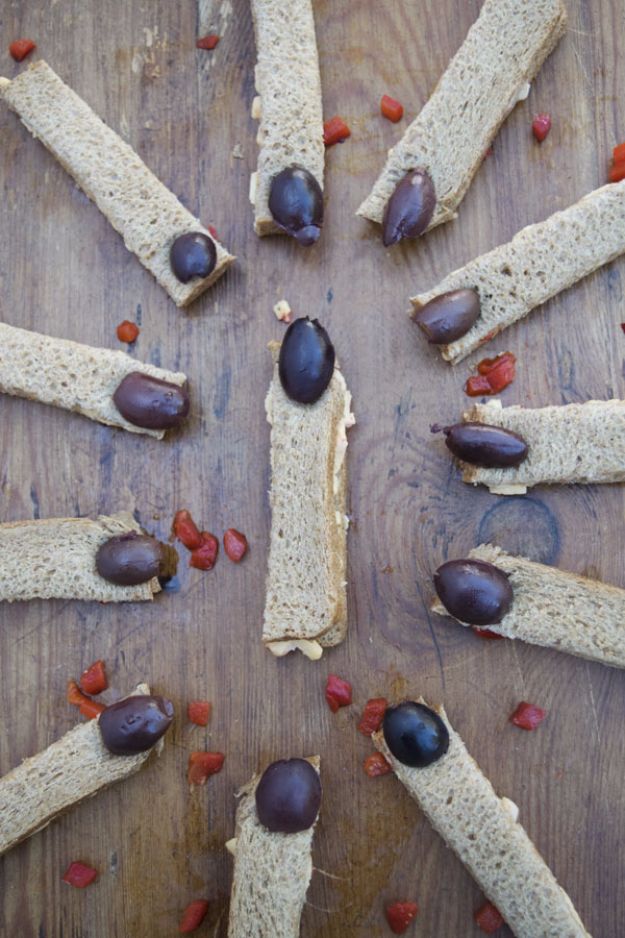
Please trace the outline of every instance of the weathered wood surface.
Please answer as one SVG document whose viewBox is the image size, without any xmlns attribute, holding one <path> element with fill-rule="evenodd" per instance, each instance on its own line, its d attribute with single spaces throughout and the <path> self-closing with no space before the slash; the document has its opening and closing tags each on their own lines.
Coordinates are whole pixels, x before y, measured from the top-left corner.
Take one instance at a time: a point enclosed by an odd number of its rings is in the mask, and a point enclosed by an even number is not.
<svg viewBox="0 0 625 938">
<path fill-rule="evenodd" d="M 327 219 L 321 243 L 307 252 L 281 238 L 256 239 L 246 190 L 257 152 L 252 119 L 254 47 L 249 9 L 244 0 L 223 3 L 1 0 L 1 74 L 17 73 L 6 46 L 17 35 L 33 36 L 43 57 L 110 123 L 203 221 L 213 223 L 240 262 L 186 314 L 176 308 L 61 169 L 4 108 L 0 112 L 0 283 L 3 321 L 115 349 L 115 327 L 122 318 L 142 320 L 136 356 L 189 374 L 194 397 L 192 418 L 184 432 L 163 443 L 95 425 L 84 418 L 16 399 L 0 399 L 1 520 L 135 510 L 146 527 L 166 537 L 174 511 L 184 505 L 218 535 L 230 524 L 248 533 L 252 552 L 239 568 L 222 557 L 212 574 L 190 571 L 181 557 L 181 589 L 150 604 L 102 607 L 79 603 L 33 603 L 0 608 L 0 773 L 67 731 L 77 716 L 64 700 L 66 680 L 99 656 L 107 660 L 113 688 L 121 693 L 143 679 L 174 700 L 180 716 L 160 762 L 74 811 L 0 860 L 0 933 L 24 938 L 158 938 L 176 933 L 180 912 L 190 899 L 206 895 L 214 905 L 202 934 L 224 935 L 232 864 L 222 845 L 233 832 L 234 790 L 273 758 L 320 752 L 325 796 L 314 848 L 315 874 L 301 928 L 305 938 L 385 936 L 384 901 L 416 898 L 421 908 L 414 935 L 471 935 L 480 892 L 392 777 L 369 781 L 360 767 L 371 747 L 354 727 L 367 696 L 421 694 L 446 704 L 450 719 L 497 788 L 519 804 L 522 820 L 596 937 L 624 935 L 625 791 L 623 786 L 625 674 L 580 660 L 511 642 L 488 643 L 428 613 L 431 569 L 485 539 L 625 587 L 623 487 L 558 488 L 507 501 L 463 486 L 429 424 L 453 421 L 463 408 L 468 362 L 454 371 L 424 346 L 407 316 L 407 297 L 435 283 L 450 270 L 604 182 L 611 148 L 625 137 L 623 0 L 568 0 L 570 29 L 538 77 L 529 99 L 510 116 L 460 209 L 460 217 L 417 243 L 385 252 L 377 231 L 353 216 L 402 128 L 380 119 L 377 102 L 384 92 L 402 100 L 408 120 L 418 111 L 479 11 L 479 0 L 315 2 L 326 114 L 346 117 L 353 138 L 327 153 Z M 358 424 L 350 434 L 349 639 L 317 665 L 293 656 L 277 662 L 259 644 L 268 533 L 268 430 L 262 406 L 271 371 L 266 343 L 284 330 L 270 310 L 284 296 L 298 313 L 318 316 L 331 332 L 354 398 Z M 538 405 L 623 395 L 623 263 L 618 261 L 514 327 L 491 347 L 518 354 L 518 377 L 504 401 Z M 188 752 L 205 746 L 227 752 L 224 772 L 190 794 L 185 781 Z M 322 696 L 329 671 L 352 679 L 356 705 L 333 717 Z M 526 734 L 507 724 L 507 716 L 522 698 L 541 704 L 550 714 L 538 733 Z M 65 866 L 79 857 L 102 871 L 98 883 L 81 893 L 60 882 Z M 214 718 L 207 732 L 184 723 L 186 700 L 206 696 L 214 700 Z M 553 131 L 541 147 L 530 137 L 531 116 L 546 109 L 554 115 Z M 211 29 L 224 36 L 213 54 L 195 52 L 195 38 Z"/>
</svg>

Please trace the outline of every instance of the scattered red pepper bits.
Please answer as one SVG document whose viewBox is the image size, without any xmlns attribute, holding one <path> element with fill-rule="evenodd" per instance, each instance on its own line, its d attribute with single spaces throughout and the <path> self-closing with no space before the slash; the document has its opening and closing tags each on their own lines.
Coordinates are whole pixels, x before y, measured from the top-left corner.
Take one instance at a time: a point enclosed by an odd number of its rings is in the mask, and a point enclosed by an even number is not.
<svg viewBox="0 0 625 938">
<path fill-rule="evenodd" d="M 63 882 L 68 884 L 77 888 L 85 888 L 95 881 L 98 875 L 97 870 L 79 861 L 74 861 L 69 866 L 62 878 Z"/>
<path fill-rule="evenodd" d="M 474 921 L 483 932 L 487 934 L 494 934 L 504 923 L 502 916 L 493 904 L 488 901 L 474 913 Z"/>
<path fill-rule="evenodd" d="M 106 709 L 105 705 L 99 703 L 86 696 L 80 689 L 74 680 L 69 680 L 67 686 L 67 701 L 71 704 L 79 707 L 80 713 L 88 719 L 93 719 Z"/>
<path fill-rule="evenodd" d="M 232 562 L 237 563 L 241 562 L 248 550 L 248 542 L 245 535 L 233 528 L 229 528 L 224 534 L 223 541 L 225 553 Z"/>
<path fill-rule="evenodd" d="M 543 721 L 546 716 L 546 711 L 538 706 L 522 701 L 517 707 L 513 714 L 510 716 L 509 721 L 518 727 L 527 731 L 535 730 Z"/>
<path fill-rule="evenodd" d="M 382 753 L 376 752 L 367 757 L 363 763 L 363 768 L 367 776 L 371 778 L 378 777 L 389 774 L 392 770 L 391 766 L 385 758 Z"/>
<path fill-rule="evenodd" d="M 404 110 L 402 104 L 396 100 L 387 95 L 383 95 L 380 103 L 380 107 L 382 115 L 395 124 L 403 118 Z"/>
<path fill-rule="evenodd" d="M 538 142 L 543 142 L 551 130 L 552 120 L 550 114 L 546 113 L 542 113 L 535 116 L 532 123 L 532 131 L 535 138 Z"/>
<path fill-rule="evenodd" d="M 215 752 L 195 751 L 190 754 L 188 765 L 188 783 L 194 785 L 204 785 L 209 777 L 220 772 L 223 766 L 225 757 L 223 753 Z"/>
<path fill-rule="evenodd" d="M 325 697 L 333 713 L 338 712 L 339 708 L 347 706 L 352 703 L 352 687 L 349 682 L 331 673 L 327 679 L 325 691 Z"/>
<path fill-rule="evenodd" d="M 207 36 L 203 37 L 197 39 L 196 44 L 196 48 L 203 50 L 211 51 L 216 47 L 219 42 L 221 37 L 215 34 L 208 34 Z"/>
<path fill-rule="evenodd" d="M 188 702 L 187 711 L 189 721 L 200 726 L 207 726 L 210 720 L 212 712 L 212 703 L 206 700 L 196 700 Z"/>
<path fill-rule="evenodd" d="M 505 352 L 492 359 L 485 358 L 478 365 L 478 375 L 470 376 L 466 382 L 465 393 L 469 396 L 476 396 L 497 394 L 506 388 L 514 381 L 516 374 L 516 358 L 512 352 Z"/>
<path fill-rule="evenodd" d="M 504 636 L 484 627 L 473 626 L 472 629 L 475 635 L 482 639 L 487 640 L 497 640 L 505 638 Z"/>
<path fill-rule="evenodd" d="M 200 547 L 203 543 L 201 534 L 188 509 L 181 509 L 175 514 L 172 526 L 172 533 L 188 550 L 194 550 Z"/>
<path fill-rule="evenodd" d="M 342 118 L 338 116 L 334 116 L 323 124 L 323 138 L 325 146 L 328 147 L 341 143 L 351 136 L 351 132 L 349 127 Z"/>
<path fill-rule="evenodd" d="M 625 178 L 625 142 L 614 147 L 613 152 L 613 162 L 609 172 L 609 182 L 618 182 Z"/>
<path fill-rule="evenodd" d="M 386 907 L 385 914 L 391 930 L 394 934 L 403 934 L 416 916 L 418 912 L 418 904 L 411 902 L 397 902 Z"/>
<path fill-rule="evenodd" d="M 358 725 L 358 729 L 364 736 L 369 736 L 380 729 L 385 712 L 388 706 L 388 702 L 386 698 L 371 698 L 366 702 L 361 719 Z"/>
<path fill-rule="evenodd" d="M 196 930 L 202 923 L 209 909 L 209 902 L 206 900 L 193 900 L 187 907 L 184 912 L 178 928 L 179 933 L 184 934 L 189 934 Z"/>
<path fill-rule="evenodd" d="M 218 238 L 218 234 L 217 230 L 214 225 L 209 224 L 208 226 L 207 224 L 207 229 L 214 240 L 219 240 Z"/>
<path fill-rule="evenodd" d="M 92 695 L 96 695 L 102 692 L 108 688 L 108 681 L 105 668 L 105 664 L 103 660 L 99 659 L 90 665 L 83 673 L 79 681 L 80 688 L 85 694 Z"/>
<path fill-rule="evenodd" d="M 36 44 L 33 40 L 25 38 L 21 38 L 13 41 L 9 46 L 9 53 L 15 61 L 20 62 L 30 53 L 37 48 Z"/>
<path fill-rule="evenodd" d="M 140 333 L 139 327 L 134 323 L 128 320 L 124 320 L 117 326 L 116 333 L 119 341 L 129 344 L 135 342 Z"/>
<path fill-rule="evenodd" d="M 192 567 L 206 571 L 211 570 L 214 566 L 217 558 L 219 547 L 219 543 L 216 537 L 209 532 L 204 531 L 200 532 L 201 542 L 200 546 L 192 550 L 189 565 Z"/>
</svg>

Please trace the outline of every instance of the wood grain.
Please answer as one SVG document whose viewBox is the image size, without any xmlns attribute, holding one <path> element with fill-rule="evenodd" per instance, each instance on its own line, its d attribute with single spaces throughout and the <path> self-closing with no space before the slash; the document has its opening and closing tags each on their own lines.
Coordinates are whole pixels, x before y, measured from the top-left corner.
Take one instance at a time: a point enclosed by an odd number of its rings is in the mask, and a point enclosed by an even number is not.
<svg viewBox="0 0 625 938">
<path fill-rule="evenodd" d="M 383 163 L 386 150 L 422 105 L 480 9 L 478 0 L 315 2 L 326 115 L 341 114 L 353 128 L 351 140 L 327 152 L 327 219 L 322 241 L 308 252 L 282 238 L 256 239 L 246 192 L 257 154 L 252 120 L 254 45 L 246 0 L 117 3 L 113 0 L 0 1 L 0 72 L 10 77 L 19 70 L 5 51 L 10 38 L 32 35 L 42 56 L 126 139 L 193 212 L 215 226 L 240 262 L 187 313 L 180 313 L 58 165 L 4 109 L 0 112 L 0 285 L 3 321 L 115 349 L 115 326 L 124 318 L 141 320 L 136 356 L 191 376 L 193 415 L 185 431 L 163 443 L 95 425 L 84 418 L 16 399 L 0 399 L 0 520 L 134 510 L 147 528 L 166 538 L 175 509 L 186 506 L 217 535 L 231 524 L 248 534 L 252 551 L 239 568 L 222 558 L 209 575 L 189 570 L 182 556 L 179 592 L 125 608 L 73 603 L 32 603 L 0 608 L 0 773 L 67 731 L 77 716 L 64 702 L 65 683 L 98 656 L 107 660 L 113 691 L 121 693 L 142 679 L 172 698 L 180 715 L 160 762 L 75 810 L 0 860 L 0 933 L 25 938 L 161 938 L 175 933 L 181 911 L 190 899 L 206 896 L 212 903 L 209 923 L 198 934 L 225 936 L 231 861 L 222 845 L 233 833 L 235 789 L 272 758 L 320 752 L 325 796 L 313 852 L 316 869 L 302 923 L 303 938 L 376 938 L 389 934 L 382 911 L 386 900 L 417 899 L 421 908 L 414 936 L 478 935 L 471 918 L 480 893 L 392 776 L 369 781 L 360 767 L 371 746 L 354 728 L 368 696 L 422 695 L 445 704 L 451 720 L 498 791 L 518 802 L 523 822 L 595 937 L 616 938 L 625 934 L 625 902 L 621 885 L 625 856 L 622 718 L 625 707 L 625 676 L 615 670 L 512 642 L 488 643 L 428 613 L 431 571 L 444 559 L 462 555 L 486 534 L 501 545 L 625 587 L 622 486 L 536 489 L 526 498 L 506 501 L 462 485 L 429 424 L 453 421 L 462 410 L 469 362 L 453 370 L 422 344 L 407 316 L 407 299 L 458 266 L 604 182 L 611 148 L 625 137 L 623 0 L 568 0 L 570 30 L 539 74 L 529 99 L 510 115 L 460 209 L 459 219 L 413 244 L 384 251 L 377 231 L 353 215 Z M 353 395 L 358 424 L 350 433 L 349 638 L 316 665 L 295 656 L 276 662 L 259 644 L 268 538 L 268 440 L 262 402 L 272 371 L 265 344 L 284 330 L 270 310 L 284 296 L 298 314 L 318 315 L 330 331 Z M 517 354 L 520 371 L 504 402 L 536 405 L 625 395 L 622 262 L 616 262 L 508 330 L 491 348 Z M 225 771 L 191 793 L 185 783 L 188 753 L 204 746 L 226 752 Z M 332 716 L 322 695 L 330 671 L 353 680 L 355 705 Z M 506 722 L 521 698 L 543 705 L 550 715 L 537 733 L 522 733 Z M 79 857 L 101 870 L 97 884 L 80 893 L 60 882 L 66 865 Z M 214 700 L 214 718 L 207 731 L 185 724 L 186 701 L 196 696 Z M 396 127 L 377 113 L 383 92 L 403 101 L 407 118 Z M 530 136 L 531 117 L 542 110 L 553 113 L 553 131 L 541 147 Z M 213 54 L 195 51 L 195 36 L 214 30 L 223 36 Z"/>
</svg>

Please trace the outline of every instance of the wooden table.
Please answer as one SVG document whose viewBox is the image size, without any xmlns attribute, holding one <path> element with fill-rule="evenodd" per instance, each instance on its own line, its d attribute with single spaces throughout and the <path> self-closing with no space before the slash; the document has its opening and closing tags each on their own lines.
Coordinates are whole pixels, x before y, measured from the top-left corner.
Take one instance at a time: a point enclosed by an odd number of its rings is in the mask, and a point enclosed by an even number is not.
<svg viewBox="0 0 625 938">
<path fill-rule="evenodd" d="M 185 505 L 217 536 L 232 525 L 247 533 L 252 551 L 239 568 L 222 556 L 212 574 L 189 570 L 182 550 L 179 589 L 148 604 L 102 606 L 73 602 L 17 604 L 0 610 L 0 773 L 49 744 L 75 724 L 76 712 L 65 703 L 65 682 L 99 656 L 107 661 L 113 693 L 122 694 L 142 678 L 174 700 L 179 716 L 160 762 L 76 809 L 0 860 L 0 933 L 24 938 L 158 938 L 175 934 L 182 908 L 194 897 L 211 899 L 211 915 L 201 934 L 225 935 L 232 862 L 222 845 L 233 834 L 234 790 L 274 758 L 319 752 L 325 798 L 314 847 L 315 872 L 302 922 L 304 938 L 389 935 L 382 908 L 387 900 L 416 899 L 421 907 L 414 936 L 478 935 L 471 918 L 481 893 L 392 776 L 370 781 L 361 769 L 371 746 L 355 727 L 367 697 L 417 695 L 444 702 L 453 723 L 496 788 L 519 804 L 522 821 L 596 938 L 625 935 L 624 674 L 571 657 L 511 642 L 488 643 L 428 612 L 433 568 L 486 539 L 548 562 L 625 587 L 622 486 L 537 489 L 525 498 L 503 499 L 462 485 L 431 422 L 454 422 L 466 403 L 462 386 L 476 357 L 452 370 L 427 348 L 406 315 L 408 295 L 435 284 L 447 272 L 605 182 L 611 147 L 625 138 L 623 0 L 568 0 L 570 27 L 524 101 L 507 121 L 462 205 L 459 218 L 419 242 L 385 251 L 377 230 L 353 216 L 391 146 L 424 102 L 479 11 L 479 0 L 319 0 L 315 3 L 326 115 L 341 114 L 353 129 L 350 141 L 327 152 L 326 222 L 321 243 L 309 252 L 283 238 L 257 239 L 246 192 L 256 158 L 256 126 L 250 118 L 255 52 L 246 0 L 118 3 L 113 0 L 60 0 L 50 3 L 1 1 L 1 74 L 19 71 L 6 52 L 10 38 L 34 37 L 40 54 L 127 140 L 194 213 L 214 224 L 239 263 L 186 314 L 178 311 L 62 169 L 3 107 L 0 112 L 0 286 L 4 321 L 90 344 L 118 348 L 114 327 L 125 317 L 141 324 L 133 355 L 191 376 L 193 415 L 186 430 L 165 443 L 135 436 L 17 398 L 0 400 L 1 520 L 136 511 L 145 527 L 166 539 L 175 510 Z M 349 638 L 317 664 L 293 655 L 277 662 L 259 644 L 269 525 L 268 429 L 262 404 L 271 373 L 267 342 L 284 334 L 271 306 L 285 296 L 297 314 L 318 317 L 329 328 L 353 395 L 358 424 L 350 433 Z M 518 376 L 503 401 L 536 406 L 623 395 L 623 262 L 616 262 L 512 328 L 488 350 L 518 355 Z M 188 753 L 202 747 L 226 752 L 224 772 L 190 793 L 186 780 Z M 322 693 L 329 672 L 346 676 L 354 685 L 354 707 L 332 715 Z M 549 717 L 537 733 L 522 733 L 506 721 L 520 699 L 544 706 Z M 60 881 L 69 862 L 79 857 L 99 868 L 99 882 L 81 893 Z M 214 701 L 214 718 L 206 732 L 185 722 L 186 701 L 197 696 Z M 383 121 L 377 109 L 383 92 L 402 100 L 407 114 L 400 126 Z M 531 118 L 542 110 L 553 114 L 553 131 L 541 146 L 531 138 Z M 213 30 L 223 37 L 214 53 L 195 51 L 195 38 Z"/>
</svg>

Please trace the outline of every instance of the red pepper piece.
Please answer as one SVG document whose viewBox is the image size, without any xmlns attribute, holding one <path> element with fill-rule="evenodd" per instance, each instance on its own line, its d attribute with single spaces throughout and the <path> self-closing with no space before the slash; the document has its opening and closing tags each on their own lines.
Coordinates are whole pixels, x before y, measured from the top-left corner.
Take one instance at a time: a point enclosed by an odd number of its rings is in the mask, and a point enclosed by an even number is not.
<svg viewBox="0 0 625 938">
<path fill-rule="evenodd" d="M 30 39 L 23 38 L 12 41 L 9 47 L 9 52 L 15 61 L 21 62 L 30 52 L 37 48 L 36 43 Z"/>
<path fill-rule="evenodd" d="M 323 124 L 323 137 L 325 146 L 328 147 L 343 142 L 352 135 L 349 127 L 342 118 L 338 116 L 334 116 Z"/>
<path fill-rule="evenodd" d="M 185 547 L 190 550 L 194 550 L 200 547 L 203 543 L 201 534 L 190 513 L 187 509 L 181 509 L 175 514 L 172 526 L 172 532 L 175 537 L 180 540 Z"/>
<path fill-rule="evenodd" d="M 223 539 L 224 549 L 226 554 L 231 561 L 238 563 L 242 560 L 248 550 L 248 542 L 245 535 L 233 528 L 229 528 L 224 534 Z"/>
<path fill-rule="evenodd" d="M 67 687 L 66 696 L 69 703 L 73 705 L 79 706 L 83 703 L 85 696 L 80 690 L 77 683 L 73 680 L 68 680 Z"/>
<path fill-rule="evenodd" d="M 403 104 L 387 95 L 382 95 L 380 106 L 382 115 L 395 124 L 402 119 L 404 113 Z"/>
<path fill-rule="evenodd" d="M 135 323 L 125 320 L 117 326 L 116 334 L 118 339 L 122 342 L 130 344 L 136 341 L 137 338 L 140 333 L 139 327 Z"/>
<path fill-rule="evenodd" d="M 189 721 L 200 726 L 207 726 L 210 720 L 212 711 L 212 705 L 209 701 L 203 700 L 195 700 L 188 703 L 187 711 Z"/>
<path fill-rule="evenodd" d="M 474 920 L 480 929 L 487 934 L 494 934 L 504 923 L 502 916 L 493 904 L 488 901 L 474 913 Z"/>
<path fill-rule="evenodd" d="M 547 136 L 551 128 L 552 122 L 551 116 L 547 113 L 542 113 L 535 116 L 532 125 L 532 131 L 535 138 L 538 142 L 542 142 Z"/>
<path fill-rule="evenodd" d="M 352 702 L 352 687 L 349 682 L 331 673 L 327 679 L 325 691 L 325 696 L 331 710 L 335 713 L 342 707 L 349 706 Z"/>
<path fill-rule="evenodd" d="M 91 664 L 83 673 L 79 681 L 80 688 L 85 694 L 92 695 L 96 695 L 102 692 L 108 688 L 108 681 L 105 669 L 104 661 L 100 659 Z"/>
<path fill-rule="evenodd" d="M 207 531 L 200 532 L 201 542 L 200 546 L 192 551 L 189 563 L 191 567 L 207 571 L 213 569 L 218 555 L 219 543 L 216 537 Z"/>
<path fill-rule="evenodd" d="M 384 698 L 372 698 L 367 701 L 360 721 L 357 729 L 366 736 L 369 736 L 380 729 L 385 712 L 388 706 L 388 701 Z"/>
<path fill-rule="evenodd" d="M 482 639 L 489 640 L 497 640 L 502 639 L 506 637 L 487 628 L 473 626 L 472 629 L 475 635 Z"/>
<path fill-rule="evenodd" d="M 375 752 L 367 757 L 364 761 L 363 768 L 367 776 L 372 777 L 379 777 L 388 774 L 392 771 L 392 767 L 381 753 Z"/>
<path fill-rule="evenodd" d="M 609 174 L 609 181 L 615 183 L 613 182 L 618 182 L 625 178 L 625 160 L 614 163 L 610 169 Z"/>
<path fill-rule="evenodd" d="M 210 224 L 206 226 L 206 227 L 213 239 L 218 240 L 218 234 L 217 229 L 212 225 Z"/>
<path fill-rule="evenodd" d="M 101 714 L 106 708 L 106 706 L 96 701 L 87 698 L 80 704 L 79 709 L 81 715 L 90 720 L 95 718 Z"/>
<path fill-rule="evenodd" d="M 106 707 L 83 694 L 74 680 L 69 680 L 67 687 L 67 699 L 70 704 L 78 706 L 82 715 L 89 719 L 92 719 L 99 715 Z"/>
<path fill-rule="evenodd" d="M 215 34 L 210 34 L 206 36 L 197 39 L 196 44 L 196 48 L 210 51 L 214 49 L 219 42 L 221 37 Z"/>
<path fill-rule="evenodd" d="M 212 775 L 219 773 L 222 769 L 225 757 L 223 753 L 213 752 L 196 751 L 191 753 L 189 757 L 188 770 L 188 784 L 201 785 L 205 784 L 208 778 Z"/>
<path fill-rule="evenodd" d="M 385 911 L 387 920 L 391 930 L 395 934 L 403 934 L 416 916 L 418 912 L 418 904 L 411 902 L 397 902 L 386 907 Z"/>
<path fill-rule="evenodd" d="M 518 727 L 528 731 L 534 730 L 542 723 L 546 716 L 546 711 L 538 706 L 525 702 L 521 702 L 508 720 Z"/>
<path fill-rule="evenodd" d="M 95 881 L 98 875 L 97 870 L 79 861 L 74 861 L 69 866 L 62 878 L 64 882 L 77 888 L 85 888 Z"/>
<path fill-rule="evenodd" d="M 487 376 L 478 375 L 476 376 L 470 376 L 467 380 L 465 387 L 465 393 L 469 396 L 473 396 L 473 397 L 492 394 L 492 388 Z"/>
<path fill-rule="evenodd" d="M 193 932 L 201 925 L 209 909 L 209 902 L 206 900 L 193 900 L 187 907 L 184 912 L 178 928 L 179 933 L 184 934 L 188 934 Z"/>
<path fill-rule="evenodd" d="M 613 162 L 615 163 L 625 161 L 625 142 L 614 147 L 613 152 Z"/>
<path fill-rule="evenodd" d="M 465 391 L 469 396 L 478 396 L 498 393 L 511 384 L 516 375 L 516 357 L 510 352 L 505 352 L 492 359 L 483 359 L 478 365 L 478 375 L 469 377 L 466 384 Z"/>
</svg>

